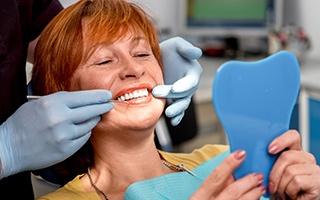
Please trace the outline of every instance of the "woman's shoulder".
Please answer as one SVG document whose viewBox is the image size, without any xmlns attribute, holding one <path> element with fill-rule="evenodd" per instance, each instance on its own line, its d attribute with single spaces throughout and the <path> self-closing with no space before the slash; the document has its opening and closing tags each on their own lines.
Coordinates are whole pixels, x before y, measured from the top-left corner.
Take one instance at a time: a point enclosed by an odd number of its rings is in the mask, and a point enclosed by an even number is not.
<svg viewBox="0 0 320 200">
<path fill-rule="evenodd" d="M 53 192 L 45 195 L 41 197 L 37 198 L 37 200 L 75 200 L 73 199 L 81 200 L 96 199 L 100 199 L 95 192 L 89 192 L 85 191 L 85 190 L 80 179 L 84 174 L 83 174 L 76 176 L 73 180 L 69 182 L 64 186 Z"/>
<path fill-rule="evenodd" d="M 159 152 L 165 160 L 173 164 L 174 164 L 178 165 L 182 163 L 183 164 L 190 169 L 192 169 L 196 167 L 210 159 L 228 150 L 229 150 L 229 146 L 225 145 L 217 145 L 207 144 L 209 145 L 204 145 L 203 147 L 196 149 L 190 153 L 176 153 L 159 151 Z"/>
<path fill-rule="evenodd" d="M 228 150 L 229 150 L 229 145 L 215 144 L 208 144 L 198 149 L 196 149 L 190 154 L 197 154 L 198 152 L 202 153 L 201 152 L 205 154 L 211 158 L 216 156 Z"/>
</svg>

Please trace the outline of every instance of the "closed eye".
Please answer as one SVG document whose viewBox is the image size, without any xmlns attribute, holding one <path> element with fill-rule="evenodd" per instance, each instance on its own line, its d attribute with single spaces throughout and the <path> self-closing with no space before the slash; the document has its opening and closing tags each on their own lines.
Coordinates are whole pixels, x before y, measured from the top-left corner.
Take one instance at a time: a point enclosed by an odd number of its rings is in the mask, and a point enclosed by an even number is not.
<svg viewBox="0 0 320 200">
<path fill-rule="evenodd" d="M 147 57 L 151 55 L 148 53 L 140 53 L 142 54 L 138 54 L 137 57 Z"/>
<path fill-rule="evenodd" d="M 97 64 L 98 65 L 103 65 L 108 64 L 112 62 L 111 60 L 106 60 Z"/>
</svg>

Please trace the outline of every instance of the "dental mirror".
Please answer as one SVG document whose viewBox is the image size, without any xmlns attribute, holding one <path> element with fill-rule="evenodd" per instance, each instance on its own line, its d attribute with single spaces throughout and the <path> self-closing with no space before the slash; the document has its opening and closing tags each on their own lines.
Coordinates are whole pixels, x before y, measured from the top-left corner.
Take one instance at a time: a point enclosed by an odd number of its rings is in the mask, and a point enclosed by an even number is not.
<svg viewBox="0 0 320 200">
<path fill-rule="evenodd" d="M 298 62 L 295 56 L 290 51 L 281 51 L 261 60 L 252 62 L 238 61 L 228 61 L 218 68 L 217 72 L 214 79 L 212 90 L 213 97 L 212 102 L 218 117 L 228 137 L 231 152 L 241 149 L 246 151 L 246 157 L 243 163 L 234 171 L 234 177 L 238 179 L 250 173 L 260 173 L 264 174 L 264 180 L 262 184 L 268 187 L 268 177 L 274 163 L 279 155 L 272 155 L 268 153 L 268 146 L 274 138 L 282 134 L 289 129 L 291 114 L 295 104 L 299 92 L 300 84 L 300 70 Z M 271 195 L 267 193 L 263 196 L 268 197 Z"/>
</svg>

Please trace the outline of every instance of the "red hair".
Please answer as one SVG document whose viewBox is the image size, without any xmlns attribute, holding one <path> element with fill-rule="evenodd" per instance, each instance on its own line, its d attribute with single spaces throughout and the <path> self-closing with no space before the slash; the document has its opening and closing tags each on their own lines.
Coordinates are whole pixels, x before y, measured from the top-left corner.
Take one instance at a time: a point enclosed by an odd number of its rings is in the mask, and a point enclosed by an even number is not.
<svg viewBox="0 0 320 200">
<path fill-rule="evenodd" d="M 32 75 L 32 88 L 34 93 L 38 95 L 44 95 L 60 91 L 70 91 L 70 81 L 73 74 L 80 64 L 86 61 L 95 50 L 99 44 L 112 42 L 119 39 L 129 32 L 138 36 L 142 33 L 147 39 L 160 66 L 162 66 L 161 61 L 160 49 L 153 18 L 138 6 L 123 0 L 80 0 L 80 1 L 66 8 L 51 21 L 42 33 L 35 50 L 34 61 L 34 65 Z"/>
<path fill-rule="evenodd" d="M 41 35 L 35 50 L 34 61 L 31 84 L 34 94 L 39 95 L 45 95 L 61 91 L 70 91 L 70 81 L 74 73 L 80 64 L 85 62 L 100 44 L 113 42 L 124 36 L 129 32 L 138 36 L 144 35 L 148 41 L 152 49 L 154 55 L 160 66 L 162 66 L 161 59 L 159 42 L 157 38 L 157 34 L 151 17 L 137 5 L 129 3 L 124 0 L 80 0 L 80 1 L 66 8 L 52 20 L 44 30 Z M 59 184 L 64 184 L 80 173 L 84 173 L 93 161 L 93 154 L 91 144 L 89 140 L 81 149 L 68 159 L 51 167 L 62 182 Z M 41 171 L 34 172 L 41 175 Z"/>
</svg>

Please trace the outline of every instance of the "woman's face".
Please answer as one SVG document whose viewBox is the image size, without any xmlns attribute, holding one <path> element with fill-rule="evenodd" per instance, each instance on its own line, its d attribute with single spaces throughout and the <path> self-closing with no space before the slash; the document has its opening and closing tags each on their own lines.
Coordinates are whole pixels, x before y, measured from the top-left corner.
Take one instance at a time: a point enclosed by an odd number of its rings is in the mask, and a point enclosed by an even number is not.
<svg viewBox="0 0 320 200">
<path fill-rule="evenodd" d="M 71 80 L 71 90 L 79 90 L 102 89 L 109 90 L 113 95 L 112 99 L 117 99 L 121 102 L 116 102 L 114 108 L 109 112 L 103 115 L 101 120 L 97 127 L 110 130 L 121 130 L 126 129 L 135 131 L 141 129 L 149 128 L 155 125 L 164 108 L 165 103 L 165 99 L 156 99 L 151 94 L 152 88 L 159 84 L 163 84 L 163 76 L 162 71 L 157 61 L 154 56 L 150 46 L 148 42 L 144 36 L 134 36 L 129 34 L 118 40 L 113 43 L 100 45 L 88 60 L 83 64 L 81 64 L 75 72 Z"/>
</svg>

